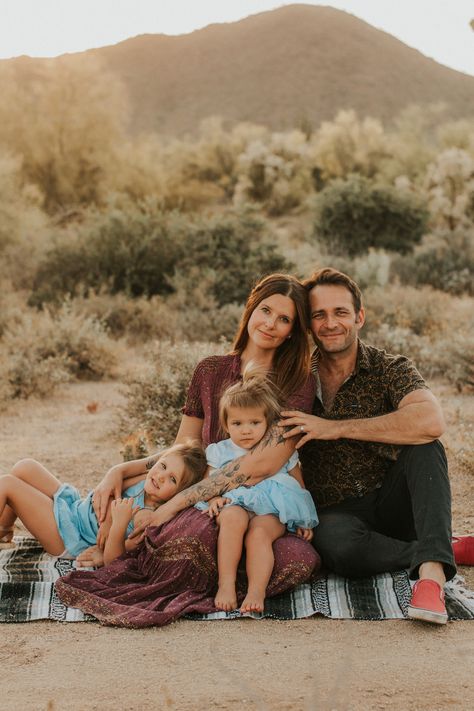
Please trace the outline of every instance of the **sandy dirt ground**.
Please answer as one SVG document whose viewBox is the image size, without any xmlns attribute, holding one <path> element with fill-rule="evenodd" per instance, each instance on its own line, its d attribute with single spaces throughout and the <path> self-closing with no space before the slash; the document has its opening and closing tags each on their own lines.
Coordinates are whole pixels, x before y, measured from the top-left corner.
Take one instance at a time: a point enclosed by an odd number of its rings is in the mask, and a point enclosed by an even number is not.
<svg viewBox="0 0 474 711">
<path fill-rule="evenodd" d="M 208 623 L 182 620 L 165 628 L 140 631 L 105 628 L 93 623 L 63 623 L 43 622 L 3 625 L 0 649 L 2 711 L 30 710 L 67 711 L 118 711 L 146 709 L 256 709 L 264 711 L 317 711 L 382 709 L 439 711 L 474 708 L 474 622 L 453 622 L 442 628 L 405 621 L 362 622 L 329 620 L 319 617 L 293 622 L 240 620 Z M 110 465 L 120 461 L 120 443 L 116 436 L 116 417 L 123 400 L 118 383 L 86 383 L 67 386 L 61 393 L 45 401 L 17 402 L 0 414 L 0 472 L 5 474 L 17 459 L 29 455 L 45 463 L 59 478 L 72 482 L 85 491 L 98 481 Z M 454 529 L 459 532 L 474 531 L 474 486 L 472 428 L 474 409 L 472 397 L 453 393 L 446 385 L 435 389 L 446 409 L 451 432 L 445 437 L 450 462 L 454 499 Z M 460 570 L 474 589 L 474 568 Z M 98 402 L 97 413 L 88 413 L 87 403 Z"/>
</svg>

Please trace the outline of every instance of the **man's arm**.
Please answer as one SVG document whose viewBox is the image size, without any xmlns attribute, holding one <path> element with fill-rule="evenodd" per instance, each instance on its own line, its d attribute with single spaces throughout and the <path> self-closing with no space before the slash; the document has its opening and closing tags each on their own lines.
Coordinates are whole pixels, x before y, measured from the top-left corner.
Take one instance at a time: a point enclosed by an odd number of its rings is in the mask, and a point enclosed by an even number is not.
<svg viewBox="0 0 474 711">
<path fill-rule="evenodd" d="M 141 534 L 148 525 L 160 525 L 168 521 L 180 511 L 193 505 L 200 501 L 210 499 L 242 485 L 251 486 L 277 472 L 290 457 L 296 445 L 294 440 L 283 437 L 284 427 L 274 425 L 267 432 L 261 441 L 247 454 L 214 471 L 210 476 L 177 494 L 170 500 L 162 505 L 154 512 L 149 515 L 147 522 L 135 528 L 131 537 Z"/>
<path fill-rule="evenodd" d="M 331 420 L 293 411 L 282 412 L 282 424 L 293 426 L 283 436 L 290 437 L 303 432 L 305 433 L 296 446 L 298 449 L 310 439 L 325 440 L 350 439 L 391 444 L 409 445 L 424 444 L 433 441 L 442 435 L 445 429 L 445 423 L 441 407 L 430 390 L 420 389 L 411 392 L 402 399 L 394 412 L 372 418 L 337 420 Z"/>
</svg>

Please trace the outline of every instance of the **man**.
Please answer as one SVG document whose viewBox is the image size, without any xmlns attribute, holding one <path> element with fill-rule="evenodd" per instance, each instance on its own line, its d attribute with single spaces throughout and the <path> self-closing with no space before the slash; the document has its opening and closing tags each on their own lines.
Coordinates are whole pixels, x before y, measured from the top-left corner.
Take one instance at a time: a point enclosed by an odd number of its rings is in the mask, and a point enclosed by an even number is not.
<svg viewBox="0 0 474 711">
<path fill-rule="evenodd" d="M 317 347 L 313 359 L 318 388 L 312 415 L 292 411 L 283 413 L 285 425 L 293 425 L 284 437 L 303 433 L 299 445 L 306 485 L 315 498 L 320 518 L 319 526 L 315 529 L 314 544 L 327 566 L 341 575 L 359 577 L 409 567 L 411 578 L 417 578 L 408 610 L 409 617 L 439 624 L 447 622 L 443 586 L 456 572 L 451 541 L 450 489 L 444 448 L 437 439 L 444 431 L 443 415 L 439 404 L 412 363 L 404 356 L 393 356 L 360 341 L 358 335 L 365 318 L 359 287 L 346 274 L 327 268 L 318 271 L 306 282 L 311 306 L 311 328 Z"/>
</svg>

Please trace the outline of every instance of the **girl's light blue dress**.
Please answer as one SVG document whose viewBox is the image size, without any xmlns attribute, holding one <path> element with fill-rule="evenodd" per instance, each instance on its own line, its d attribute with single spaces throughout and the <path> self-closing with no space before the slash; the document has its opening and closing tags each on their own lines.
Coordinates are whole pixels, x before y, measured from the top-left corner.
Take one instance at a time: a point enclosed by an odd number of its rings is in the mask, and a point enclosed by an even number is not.
<svg viewBox="0 0 474 711">
<path fill-rule="evenodd" d="M 296 451 L 285 465 L 274 475 L 250 487 L 241 486 L 227 492 L 223 496 L 230 499 L 231 503 L 225 506 L 238 505 L 258 515 L 272 514 L 278 517 L 281 522 L 286 525 L 289 531 L 295 531 L 298 527 L 307 528 L 313 528 L 319 523 L 314 503 L 311 494 L 300 486 L 297 480 L 287 473 L 298 463 L 298 456 Z M 227 439 L 210 445 L 206 449 L 206 456 L 208 464 L 213 468 L 217 469 L 227 464 L 237 458 L 248 453 L 248 450 L 241 448 L 233 443 L 231 439 Z M 208 509 L 208 502 L 199 502 L 195 507 L 204 511 Z"/>
<path fill-rule="evenodd" d="M 75 558 L 82 551 L 96 543 L 99 526 L 92 504 L 92 491 L 83 499 L 78 490 L 70 484 L 62 484 L 54 496 L 53 509 L 56 522 L 60 534 L 68 554 Z M 144 482 L 140 481 L 122 492 L 122 498 L 128 498 L 135 497 L 135 506 L 146 508 L 144 502 Z M 133 529 L 133 520 L 127 527 L 127 536 Z"/>
</svg>

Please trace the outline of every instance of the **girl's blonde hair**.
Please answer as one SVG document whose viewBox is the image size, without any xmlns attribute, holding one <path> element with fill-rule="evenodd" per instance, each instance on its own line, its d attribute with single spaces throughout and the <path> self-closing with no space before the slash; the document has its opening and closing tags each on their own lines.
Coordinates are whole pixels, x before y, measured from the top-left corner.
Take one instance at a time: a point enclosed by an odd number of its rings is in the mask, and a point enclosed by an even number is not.
<svg viewBox="0 0 474 711">
<path fill-rule="evenodd" d="M 278 392 L 274 383 L 270 381 L 266 372 L 261 367 L 249 362 L 243 371 L 242 380 L 227 388 L 221 397 L 219 405 L 219 418 L 221 427 L 226 433 L 229 408 L 263 408 L 268 427 L 279 418 L 281 406 Z"/>
<path fill-rule="evenodd" d="M 182 458 L 184 465 L 184 475 L 179 488 L 180 491 L 196 483 L 202 479 L 207 469 L 207 462 L 204 450 L 197 440 L 188 440 L 183 443 L 176 444 L 160 452 L 159 459 L 165 454 L 176 454 Z"/>
</svg>

